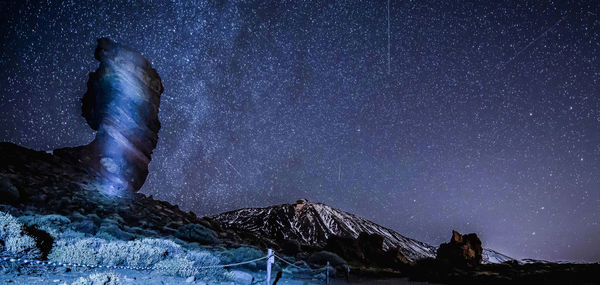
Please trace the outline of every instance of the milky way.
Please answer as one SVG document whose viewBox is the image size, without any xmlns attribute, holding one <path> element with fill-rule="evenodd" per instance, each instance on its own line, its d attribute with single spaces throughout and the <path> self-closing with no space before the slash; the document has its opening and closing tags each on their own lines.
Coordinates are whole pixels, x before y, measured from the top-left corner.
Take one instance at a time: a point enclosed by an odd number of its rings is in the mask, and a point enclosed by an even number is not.
<svg viewBox="0 0 600 285">
<path fill-rule="evenodd" d="M 452 229 L 478 233 L 486 246 L 512 256 L 597 262 L 600 258 L 600 5 L 597 1 L 455 1 L 362 1 L 289 1 L 268 3 L 245 1 L 241 3 L 176 1 L 137 3 L 78 1 L 43 1 L 0 1 L 0 125 L 0 139 L 43 150 L 89 143 L 95 135 L 80 115 L 80 99 L 85 92 L 88 73 L 97 67 L 93 54 L 97 38 L 105 36 L 139 50 L 150 60 L 162 78 L 165 89 L 159 115 L 163 126 L 143 192 L 203 215 L 239 208 L 292 202 L 300 198 L 323 202 L 375 221 L 408 236 L 436 245 L 449 239 Z"/>
</svg>

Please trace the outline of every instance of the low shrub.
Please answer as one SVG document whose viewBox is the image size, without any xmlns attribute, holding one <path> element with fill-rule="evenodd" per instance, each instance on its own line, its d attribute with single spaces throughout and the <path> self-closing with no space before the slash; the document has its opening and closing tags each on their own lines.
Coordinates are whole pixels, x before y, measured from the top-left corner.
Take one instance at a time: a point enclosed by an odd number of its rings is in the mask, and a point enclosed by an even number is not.
<svg viewBox="0 0 600 285">
<path fill-rule="evenodd" d="M 216 278 L 225 276 L 225 270 L 221 268 L 197 269 L 200 267 L 220 264 L 220 259 L 206 251 L 187 250 L 170 240 L 156 239 L 145 239 L 129 241 L 113 240 L 106 240 L 98 238 L 83 238 L 81 239 L 64 239 L 58 240 L 48 258 L 54 261 L 66 263 L 76 263 L 90 265 L 100 264 L 105 265 L 144 267 L 150 267 L 164 274 L 186 277 L 194 275 L 206 278 Z"/>
<path fill-rule="evenodd" d="M 141 239 L 143 240 L 123 241 L 118 240 L 103 244 L 98 251 L 99 258 L 103 261 L 103 264 L 112 265 L 123 265 L 147 267 L 164 259 L 168 256 L 178 256 L 183 254 L 183 251 L 181 247 L 173 242 L 168 240 L 154 239 Z"/>
<path fill-rule="evenodd" d="M 102 234 L 110 236 L 111 237 L 106 237 L 109 239 L 128 240 L 132 240 L 136 237 L 132 234 L 124 231 L 116 224 L 112 223 L 102 223 L 99 228 L 98 231 L 98 235 Z"/>
<path fill-rule="evenodd" d="M 198 267 L 212 266 L 216 265 L 221 264 L 221 260 L 212 254 L 208 252 L 204 251 L 189 251 L 186 257 L 188 260 L 193 261 L 195 266 Z M 205 269 L 200 269 L 196 275 L 205 278 L 223 275 L 225 272 L 225 270 L 221 268 L 203 268 Z"/>
<path fill-rule="evenodd" d="M 220 256 L 224 263 L 234 263 L 241 262 L 258 258 L 266 256 L 266 253 L 262 251 L 255 248 L 249 247 L 238 247 L 240 248 L 231 249 L 220 252 Z M 261 262 L 266 266 L 266 260 Z"/>
<path fill-rule="evenodd" d="M 0 212 L 0 239 L 5 240 L 10 237 L 13 236 L 20 234 L 22 228 L 22 224 L 15 218 L 11 215 L 7 213 L 3 212 Z"/>
<path fill-rule="evenodd" d="M 186 248 L 171 240 L 148 238 L 127 241 L 118 239 L 104 231 L 100 230 L 97 235 L 92 237 L 80 232 L 73 231 L 70 226 L 68 218 L 58 215 L 38 215 L 31 213 L 18 219 L 7 213 L 0 212 L 0 247 L 9 256 L 25 256 L 33 258 L 38 258 L 46 254 L 49 260 L 64 263 L 73 263 L 85 265 L 109 265 L 143 267 L 150 267 L 163 274 L 185 277 L 195 276 L 207 280 L 220 281 L 230 279 L 230 275 L 225 268 L 201 268 L 208 266 L 239 262 L 262 257 L 266 254 L 256 248 L 244 247 L 231 250 L 223 250 L 217 253 L 226 261 L 208 251 L 196 248 Z M 74 284 L 119 284 L 118 276 L 104 274 L 96 275 L 92 274 L 86 278 L 80 278 Z M 265 260 L 248 265 L 255 269 L 258 263 L 261 269 L 265 266 Z M 2 272 L 20 270 L 24 269 L 20 267 L 13 270 L 9 268 Z M 117 226 L 110 223 L 103 223 L 103 226 Z M 46 248 L 44 254 L 37 248 Z M 210 230 L 201 234 L 207 233 L 211 237 Z M 26 228 L 22 223 L 28 224 Z M 52 232 L 50 235 L 45 230 Z M 51 249 L 50 254 L 46 252 Z M 199 234 L 194 230 L 194 234 Z"/>
<path fill-rule="evenodd" d="M 123 284 L 120 280 L 120 276 L 116 274 L 112 273 L 92 273 L 87 278 L 81 277 L 70 285 L 118 285 Z"/>
<path fill-rule="evenodd" d="M 97 238 L 84 238 L 82 239 L 63 239 L 56 241 L 51 252 L 48 256 L 49 259 L 54 261 L 66 263 L 74 263 L 90 265 L 100 264 L 101 260 L 98 255 L 99 248 L 107 241 Z"/>
<path fill-rule="evenodd" d="M 217 235 L 213 230 L 209 229 L 204 226 L 200 224 L 187 224 L 178 228 L 176 232 L 175 231 L 175 236 L 180 239 L 191 242 L 197 242 L 200 244 L 214 244 L 219 242 Z"/>
<path fill-rule="evenodd" d="M 196 276 L 199 272 L 195 267 L 194 261 L 189 260 L 183 256 L 183 258 L 173 258 L 160 261 L 153 266 L 153 270 L 157 271 L 163 274 L 183 277 Z"/>
<path fill-rule="evenodd" d="M 266 256 L 266 252 L 260 250 L 252 247 L 240 247 L 238 248 L 225 250 L 218 252 L 219 257 L 224 264 L 228 264 L 242 262 L 259 258 Z M 258 261 L 236 267 L 237 268 L 243 268 L 254 271 L 255 270 L 262 270 L 266 268 L 266 259 Z M 280 269 L 278 262 L 272 265 L 273 271 L 276 271 Z"/>
<path fill-rule="evenodd" d="M 22 216 L 17 219 L 26 226 L 35 226 L 39 229 L 49 233 L 53 238 L 58 238 L 59 235 L 64 232 L 68 229 L 68 225 L 71 223 L 70 219 L 64 216 L 56 214 L 49 215 L 30 215 Z"/>
<path fill-rule="evenodd" d="M 14 255 L 27 255 L 32 257 L 36 257 L 40 256 L 40 252 L 37 248 L 35 239 L 23 232 L 24 227 L 17 219 L 8 213 L 0 212 L 0 239 L 4 244 L 4 250 Z"/>
</svg>

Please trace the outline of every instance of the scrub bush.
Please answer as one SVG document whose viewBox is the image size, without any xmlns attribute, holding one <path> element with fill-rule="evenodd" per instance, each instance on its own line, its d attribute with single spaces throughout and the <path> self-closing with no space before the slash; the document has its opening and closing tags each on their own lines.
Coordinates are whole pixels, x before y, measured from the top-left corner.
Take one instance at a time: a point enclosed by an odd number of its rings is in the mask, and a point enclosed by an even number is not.
<svg viewBox="0 0 600 285">
<path fill-rule="evenodd" d="M 222 262 L 227 264 L 241 262 L 249 260 L 256 259 L 261 257 L 266 256 L 266 252 L 250 247 L 238 247 L 240 248 L 231 249 L 219 252 L 219 257 L 222 261 Z M 261 269 L 266 267 L 266 260 L 262 260 L 241 266 L 242 268 L 246 268 L 252 270 Z"/>
<path fill-rule="evenodd" d="M 68 229 L 68 225 L 71 223 L 70 219 L 64 216 L 56 214 L 49 215 L 32 215 L 22 216 L 17 219 L 26 226 L 35 226 L 39 229 L 49 233 L 52 237 L 56 239 L 60 234 L 64 232 Z"/>
<path fill-rule="evenodd" d="M 70 285 L 119 285 L 121 284 L 119 275 L 112 273 L 94 273 L 85 278 L 81 277 Z"/>
<path fill-rule="evenodd" d="M 184 277 L 194 276 L 200 272 L 194 267 L 194 262 L 189 260 L 186 258 L 173 258 L 169 259 L 163 260 L 157 263 L 153 266 L 153 270 L 157 271 L 163 274 Z"/>
<path fill-rule="evenodd" d="M 90 265 L 100 264 L 105 265 L 144 267 L 151 267 L 163 274 L 187 277 L 194 275 L 209 278 L 224 278 L 225 270 L 221 268 L 198 269 L 198 267 L 220 264 L 220 259 L 206 251 L 187 250 L 170 240 L 156 239 L 145 239 L 129 241 L 113 240 L 108 241 L 100 238 L 83 238 L 81 239 L 62 239 L 56 242 L 53 249 L 48 258 L 54 261 L 66 263 L 76 263 Z"/>
<path fill-rule="evenodd" d="M 49 259 L 54 261 L 66 263 L 74 263 L 90 265 L 100 264 L 101 260 L 98 255 L 98 252 L 101 246 L 107 242 L 105 240 L 97 238 L 84 238 L 82 239 L 63 239 L 56 241 L 51 252 L 48 256 Z"/>
<path fill-rule="evenodd" d="M 39 251 L 36 247 L 36 243 L 34 239 L 23 232 L 24 227 L 16 218 L 9 214 L 0 211 L 0 239 L 4 244 L 4 250 L 15 255 L 29 255 L 33 257 L 36 257 L 40 255 Z"/>
<path fill-rule="evenodd" d="M 165 259 L 168 256 L 183 255 L 183 251 L 181 247 L 173 242 L 168 240 L 152 239 L 141 239 L 143 240 L 123 241 L 116 240 L 103 244 L 100 248 L 98 254 L 103 263 L 107 265 L 120 265 L 139 266 L 146 267 Z"/>
</svg>

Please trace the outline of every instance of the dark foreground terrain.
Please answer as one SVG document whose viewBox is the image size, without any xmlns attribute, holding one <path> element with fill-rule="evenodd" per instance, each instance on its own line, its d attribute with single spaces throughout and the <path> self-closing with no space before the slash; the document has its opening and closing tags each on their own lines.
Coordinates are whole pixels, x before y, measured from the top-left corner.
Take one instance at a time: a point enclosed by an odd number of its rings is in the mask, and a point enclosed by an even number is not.
<svg viewBox="0 0 600 285">
<path fill-rule="evenodd" d="M 417 262 L 408 269 L 408 273 L 410 280 L 449 284 L 600 284 L 600 264 L 572 264 L 540 263 L 520 264 L 516 262 L 507 262 L 499 264 L 484 264 L 471 267 L 455 267 L 449 264 L 444 263 L 434 259 L 425 259 Z"/>
<path fill-rule="evenodd" d="M 360 239 L 349 239 L 348 247 L 339 248 L 339 254 L 327 251 L 328 247 L 296 247 L 296 252 L 291 252 L 277 237 L 261 236 L 247 230 L 227 228 L 220 221 L 206 217 L 198 217 L 192 213 L 180 210 L 177 206 L 139 194 L 133 194 L 129 197 L 110 197 L 98 192 L 92 174 L 72 165 L 62 158 L 44 152 L 34 151 L 8 143 L 0 143 L 0 205 L 0 210 L 15 217 L 26 226 L 39 228 L 50 232 L 54 240 L 50 247 L 42 248 L 38 257 L 59 260 L 70 260 L 74 258 L 59 251 L 69 249 L 69 243 L 105 240 L 107 244 L 123 245 L 148 238 L 161 239 L 159 245 L 163 246 L 170 239 L 190 251 L 202 251 L 206 256 L 213 255 L 212 263 L 207 263 L 206 258 L 196 264 L 220 264 L 241 261 L 263 256 L 265 248 L 272 248 L 281 253 L 289 252 L 285 258 L 299 266 L 316 268 L 329 260 L 333 267 L 331 274 L 337 285 L 348 281 L 358 284 L 409 284 L 424 282 L 450 284 L 600 284 L 600 264 L 519 263 L 515 261 L 501 263 L 458 267 L 452 263 L 427 258 L 405 263 L 401 255 L 393 255 L 393 263 L 387 265 L 383 263 L 387 258 L 377 258 L 381 244 L 371 242 L 362 244 Z M 281 264 L 274 266 L 274 272 L 285 271 L 281 284 L 288 284 L 299 275 L 293 268 Z M 28 280 L 33 277 L 20 268 L 16 271 L 9 268 L 3 272 L 14 275 L 11 280 Z M 264 264 L 258 263 L 242 269 L 258 278 L 262 275 Z M 321 283 L 323 276 L 307 275 L 308 284 Z M 108 260 L 90 253 L 90 261 L 98 264 Z M 242 280 L 223 270 L 223 280 Z M 179 272 L 163 273 L 187 278 L 191 273 Z M 364 254 L 361 258 L 353 256 L 350 249 L 358 249 Z M 131 265 L 132 261 L 125 259 L 114 264 Z M 37 279 L 44 283 L 44 276 L 38 275 Z M 190 254 L 180 253 L 182 257 L 189 258 Z M 159 283 L 165 280 L 155 277 Z M 155 260 L 161 262 L 162 255 Z M 247 273 L 235 272 L 240 276 Z M 348 266 L 352 271 L 347 274 Z M 122 275 L 122 280 L 129 278 Z"/>
</svg>

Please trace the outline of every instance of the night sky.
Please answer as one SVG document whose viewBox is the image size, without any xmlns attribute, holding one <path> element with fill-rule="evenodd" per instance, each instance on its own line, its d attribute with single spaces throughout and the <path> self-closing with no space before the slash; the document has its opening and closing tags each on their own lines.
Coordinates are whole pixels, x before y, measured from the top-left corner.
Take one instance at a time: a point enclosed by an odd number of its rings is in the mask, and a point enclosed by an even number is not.
<svg viewBox="0 0 600 285">
<path fill-rule="evenodd" d="M 452 229 L 478 233 L 485 246 L 517 258 L 529 257 L 555 260 L 596 261 L 600 260 L 600 1 L 509 1 L 390 1 L 357 1 L 284 1 L 202 2 L 182 1 L 104 1 L 95 4 L 76 1 L 0 1 L 0 141 L 9 141 L 40 150 L 87 144 L 95 135 L 81 115 L 80 99 L 85 92 L 88 73 L 99 66 L 93 55 L 97 38 L 105 36 L 139 50 L 156 68 L 165 86 L 159 115 L 162 125 L 149 176 L 141 191 L 205 216 L 237 208 L 289 203 L 303 197 L 349 211 L 422 241 L 437 245 L 450 239 Z"/>
</svg>

